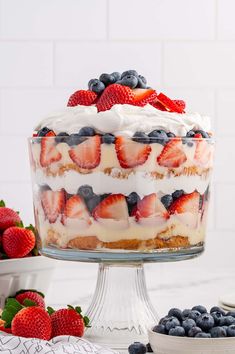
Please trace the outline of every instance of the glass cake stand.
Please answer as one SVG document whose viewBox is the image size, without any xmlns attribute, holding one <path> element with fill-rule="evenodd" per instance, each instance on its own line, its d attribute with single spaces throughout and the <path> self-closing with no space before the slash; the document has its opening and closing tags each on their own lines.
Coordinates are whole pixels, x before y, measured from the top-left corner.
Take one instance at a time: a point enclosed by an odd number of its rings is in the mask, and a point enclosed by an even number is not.
<svg viewBox="0 0 235 354">
<path fill-rule="evenodd" d="M 138 252 L 107 252 L 63 250 L 52 247 L 43 248 L 42 253 L 45 256 L 61 260 L 87 262 L 94 262 L 99 264 L 96 287 L 92 301 L 86 313 L 90 320 L 92 327 L 86 330 L 85 337 L 90 340 L 103 346 L 108 346 L 117 350 L 125 350 L 133 341 L 148 342 L 147 334 L 147 330 L 151 325 L 156 324 L 159 319 L 158 315 L 149 298 L 146 286 L 144 267 L 144 263 L 151 262 L 172 262 L 186 260 L 196 257 L 202 253 L 204 249 L 203 243 L 192 248 L 165 250 L 166 251 Z"/>
</svg>

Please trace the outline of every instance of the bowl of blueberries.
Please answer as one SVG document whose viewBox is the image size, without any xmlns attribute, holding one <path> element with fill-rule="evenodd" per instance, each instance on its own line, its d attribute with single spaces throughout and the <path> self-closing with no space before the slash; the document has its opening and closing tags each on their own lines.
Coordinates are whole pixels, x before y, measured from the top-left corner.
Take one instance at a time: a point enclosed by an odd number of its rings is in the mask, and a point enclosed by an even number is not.
<svg viewBox="0 0 235 354">
<path fill-rule="evenodd" d="M 160 319 L 159 323 L 152 327 L 148 333 L 150 346 L 153 352 L 157 354 L 210 354 L 214 353 L 219 354 L 235 353 L 235 311 L 226 312 L 221 308 L 217 306 L 212 307 L 209 311 L 201 304 L 190 309 L 181 310 L 177 308 L 170 309 L 167 315 Z"/>
</svg>

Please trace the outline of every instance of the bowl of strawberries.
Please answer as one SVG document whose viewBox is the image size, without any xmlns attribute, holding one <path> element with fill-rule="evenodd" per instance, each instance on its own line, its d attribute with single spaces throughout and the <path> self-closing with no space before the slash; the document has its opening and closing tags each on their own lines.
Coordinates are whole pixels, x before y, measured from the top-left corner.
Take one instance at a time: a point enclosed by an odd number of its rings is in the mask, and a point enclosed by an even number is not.
<svg viewBox="0 0 235 354">
<path fill-rule="evenodd" d="M 31 225 L 25 228 L 18 212 L 10 208 L 6 207 L 5 203 L 1 199 L 0 204 L 0 308 L 4 307 L 6 298 L 17 292 L 19 289 L 26 288 L 35 288 L 45 292 L 49 286 L 54 266 L 54 262 L 51 260 L 39 255 L 36 244 L 36 239 L 34 227 Z"/>
</svg>

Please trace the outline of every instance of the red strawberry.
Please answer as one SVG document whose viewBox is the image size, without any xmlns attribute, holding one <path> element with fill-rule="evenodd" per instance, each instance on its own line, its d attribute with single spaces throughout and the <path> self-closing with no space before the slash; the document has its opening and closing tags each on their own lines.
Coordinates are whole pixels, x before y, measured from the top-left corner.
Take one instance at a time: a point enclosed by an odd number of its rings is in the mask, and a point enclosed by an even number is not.
<svg viewBox="0 0 235 354">
<path fill-rule="evenodd" d="M 184 110 L 186 108 L 186 104 L 185 101 L 181 100 L 172 100 L 176 105 L 180 107 Z"/>
<path fill-rule="evenodd" d="M 4 231 L 2 238 L 2 242 L 4 251 L 10 259 L 11 258 L 21 258 L 26 256 L 35 246 L 36 239 L 34 234 L 32 230 L 19 227 L 11 227 Z"/>
<path fill-rule="evenodd" d="M 41 140 L 41 145 L 40 162 L 42 167 L 48 167 L 51 163 L 56 162 L 60 160 L 62 156 L 60 152 L 56 148 L 54 139 L 51 137 L 43 137 Z"/>
<path fill-rule="evenodd" d="M 11 327 L 12 329 L 12 334 L 16 336 L 24 337 L 29 338 L 37 338 L 45 340 L 49 340 L 51 338 L 52 328 L 51 319 L 49 315 L 45 310 L 40 307 L 33 306 L 31 307 L 27 307 L 20 310 L 15 316 L 12 321 Z"/>
<path fill-rule="evenodd" d="M 144 164 L 148 157 L 151 151 L 151 147 L 149 145 L 136 142 L 128 138 L 123 137 L 119 135 L 116 139 L 115 146 L 116 151 L 119 162 L 122 168 L 131 168 L 140 165 Z"/>
<path fill-rule="evenodd" d="M 21 220 L 17 212 L 9 208 L 5 207 L 5 205 L 3 201 L 0 201 L 0 230 L 4 231 L 6 229 L 12 226 L 14 226 L 18 225 L 16 224 L 21 222 Z"/>
<path fill-rule="evenodd" d="M 98 100 L 96 105 L 99 112 L 100 111 L 105 111 L 110 109 L 113 105 L 118 104 L 133 104 L 134 98 L 134 93 L 132 89 L 126 86 L 121 85 L 117 84 L 111 84 L 104 90 L 102 94 Z"/>
<path fill-rule="evenodd" d="M 157 98 L 157 94 L 155 90 L 151 89 L 143 89 L 139 88 L 133 90 L 134 96 L 134 100 L 133 104 L 139 106 L 144 106 L 149 103 L 149 104 L 153 103 L 156 99 Z"/>
<path fill-rule="evenodd" d="M 128 216 L 128 210 L 126 200 L 124 195 L 120 194 L 113 194 L 111 195 L 110 195 L 98 204 L 93 211 L 93 217 L 96 219 L 102 218 L 106 219 L 123 220 L 127 220 Z"/>
<path fill-rule="evenodd" d="M 54 223 L 62 212 L 64 207 L 65 199 L 64 191 L 63 190 L 59 191 L 46 190 L 41 193 L 41 203 L 46 217 L 49 221 L 50 223 Z"/>
<path fill-rule="evenodd" d="M 82 337 L 84 333 L 85 326 L 89 320 L 81 315 L 81 310 L 78 306 L 74 309 L 72 306 L 68 306 L 70 307 L 66 309 L 62 309 L 55 311 L 49 307 L 48 310 L 50 314 L 52 326 L 52 338 L 57 336 L 64 335 L 69 335 L 73 336 Z"/>
<path fill-rule="evenodd" d="M 171 205 L 169 209 L 169 212 L 172 214 L 177 213 L 179 214 L 187 212 L 196 213 L 198 213 L 200 200 L 200 195 L 197 191 L 194 192 L 190 194 L 185 194 L 180 197 L 174 201 Z"/>
<path fill-rule="evenodd" d="M 151 105 L 159 110 L 163 111 L 167 111 L 164 105 L 162 105 L 159 101 L 155 101 L 151 103 Z"/>
<path fill-rule="evenodd" d="M 168 213 L 166 209 L 159 199 L 158 199 L 156 194 L 152 192 L 152 194 L 146 196 L 141 200 L 137 203 L 136 217 L 137 219 L 142 218 L 146 218 L 154 216 L 160 216 L 166 219 L 169 217 Z"/>
<path fill-rule="evenodd" d="M 202 138 L 201 134 L 196 134 L 195 133 L 194 138 L 200 139 L 196 141 L 196 146 L 194 158 L 199 164 L 204 166 L 205 165 L 210 161 L 212 153 L 211 149 L 211 145 L 209 145 L 207 141 Z"/>
<path fill-rule="evenodd" d="M 95 92 L 88 90 L 81 90 L 74 92 L 70 97 L 67 106 L 75 106 L 80 105 L 89 106 L 95 103 L 96 99 L 97 99 L 97 95 Z"/>
<path fill-rule="evenodd" d="M 81 168 L 88 169 L 92 169 L 99 165 L 100 161 L 101 149 L 101 137 L 97 135 L 96 136 L 90 137 L 86 139 L 86 140 L 70 150 L 69 151 L 70 158 Z"/>
<path fill-rule="evenodd" d="M 89 218 L 89 213 L 85 204 L 83 200 L 80 196 L 76 195 L 74 195 L 67 200 L 64 211 L 64 215 L 67 217 L 72 218 L 87 220 L 88 222 Z"/>
<path fill-rule="evenodd" d="M 15 296 L 15 298 L 20 304 L 24 305 L 24 301 L 27 300 L 29 300 L 35 303 L 35 306 L 39 306 L 40 307 L 45 308 L 45 305 L 44 298 L 43 294 L 33 290 L 22 290 L 18 292 L 17 292 Z"/>
<path fill-rule="evenodd" d="M 183 113 L 184 109 L 179 105 L 177 104 L 172 100 L 168 97 L 162 93 L 159 93 L 157 97 L 158 101 L 169 111 L 172 112 Z"/>
<path fill-rule="evenodd" d="M 174 168 L 178 167 L 182 164 L 187 160 L 187 158 L 182 148 L 183 144 L 182 145 L 182 140 L 179 138 L 174 138 L 165 145 L 161 153 L 157 158 L 157 161 L 160 166 L 168 167 L 169 168 Z"/>
<path fill-rule="evenodd" d="M 55 132 L 51 130 L 47 133 L 46 134 L 45 136 L 47 137 L 51 137 L 56 136 Z"/>
</svg>

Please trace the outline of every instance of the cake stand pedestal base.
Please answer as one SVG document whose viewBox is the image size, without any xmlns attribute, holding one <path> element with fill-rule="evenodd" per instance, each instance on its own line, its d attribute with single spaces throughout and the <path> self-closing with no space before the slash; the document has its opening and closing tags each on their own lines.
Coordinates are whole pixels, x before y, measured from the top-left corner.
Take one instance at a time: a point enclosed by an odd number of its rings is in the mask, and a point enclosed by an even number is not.
<svg viewBox="0 0 235 354">
<path fill-rule="evenodd" d="M 112 263 L 100 263 L 99 266 L 97 282 L 95 293 L 91 304 L 86 314 L 90 319 L 92 326 L 86 330 L 85 337 L 93 342 L 101 345 L 110 347 L 117 350 L 125 350 L 133 341 L 139 341 L 144 343 L 148 343 L 147 333 L 147 329 L 158 321 L 158 317 L 154 310 L 147 293 L 143 263 L 124 264 Z"/>
</svg>

